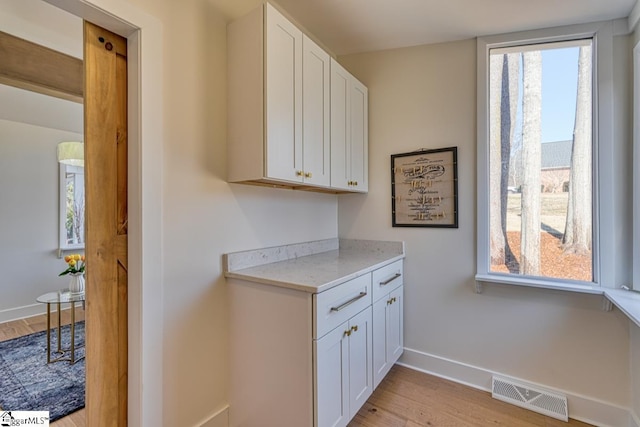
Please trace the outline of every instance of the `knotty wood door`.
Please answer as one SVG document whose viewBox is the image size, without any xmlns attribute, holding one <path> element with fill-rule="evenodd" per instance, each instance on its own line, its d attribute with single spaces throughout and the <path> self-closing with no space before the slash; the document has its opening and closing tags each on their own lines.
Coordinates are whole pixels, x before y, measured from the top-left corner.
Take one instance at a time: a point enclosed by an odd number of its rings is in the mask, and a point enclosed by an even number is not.
<svg viewBox="0 0 640 427">
<path fill-rule="evenodd" d="M 86 419 L 88 426 L 127 426 L 127 207 L 127 62 L 126 39 L 85 21 L 84 26 L 84 61 L 85 141 L 86 243 L 85 252 L 87 261 L 86 290 Z"/>
</svg>

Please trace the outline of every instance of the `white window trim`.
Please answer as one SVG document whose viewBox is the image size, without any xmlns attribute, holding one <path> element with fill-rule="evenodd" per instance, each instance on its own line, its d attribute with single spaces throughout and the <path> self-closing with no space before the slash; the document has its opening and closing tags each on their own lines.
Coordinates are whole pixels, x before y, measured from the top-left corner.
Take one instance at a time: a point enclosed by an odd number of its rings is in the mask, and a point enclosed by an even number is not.
<svg viewBox="0 0 640 427">
<path fill-rule="evenodd" d="M 640 135 L 640 42 L 638 42 L 633 49 L 633 83 L 634 87 L 633 100 L 633 198 L 633 246 L 632 255 L 633 277 L 632 282 L 634 290 L 640 290 L 640 267 L 633 261 L 640 258 L 640 165 Z"/>
<path fill-rule="evenodd" d="M 68 244 L 66 241 L 66 228 L 65 224 L 66 212 L 66 165 L 59 163 L 59 222 L 59 245 L 58 256 L 60 259 L 65 251 L 82 250 L 84 249 L 85 245 L 84 243 L 74 244 Z"/>
<path fill-rule="evenodd" d="M 477 42 L 477 259 L 476 290 L 480 293 L 483 283 L 496 283 L 554 289 L 585 293 L 602 293 L 601 287 L 614 288 L 616 247 L 615 240 L 614 207 L 615 203 L 614 178 L 613 79 L 613 21 L 607 21 L 523 32 L 479 38 Z M 593 268 L 594 284 L 565 280 L 496 273 L 490 271 L 489 234 L 489 133 L 488 119 L 489 103 L 488 55 L 490 49 L 507 47 L 522 44 L 563 41 L 591 37 L 594 41 L 594 93 L 593 125 L 594 129 L 594 210 L 593 214 L 594 230 L 593 253 L 594 264 Z"/>
</svg>

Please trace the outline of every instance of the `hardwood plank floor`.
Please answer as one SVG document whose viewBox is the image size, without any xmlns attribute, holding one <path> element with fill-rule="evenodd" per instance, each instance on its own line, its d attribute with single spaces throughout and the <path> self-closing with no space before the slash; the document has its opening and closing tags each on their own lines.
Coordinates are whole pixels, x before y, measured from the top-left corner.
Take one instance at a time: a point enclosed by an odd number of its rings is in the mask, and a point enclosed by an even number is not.
<svg viewBox="0 0 640 427">
<path fill-rule="evenodd" d="M 0 323 L 0 341 L 4 341 L 37 332 L 46 330 L 46 314 L 4 323 Z M 53 427 L 85 427 L 85 410 L 83 409 L 73 413 L 50 424 Z M 70 310 L 61 310 L 61 325 L 70 324 Z M 80 305 L 80 309 L 76 306 L 76 321 L 84 320 L 84 312 Z M 52 327 L 57 325 L 57 316 L 55 312 L 52 312 L 51 317 Z"/>
<path fill-rule="evenodd" d="M 394 367 L 350 423 L 348 427 L 475 427 L 494 426 L 517 427 L 563 427 L 567 426 L 586 427 L 591 425 L 573 419 L 567 423 L 493 399 L 489 393 L 396 365 Z M 0 324 L 0 342 L 46 329 L 46 315 L 43 315 Z M 54 427 L 85 427 L 85 409 L 73 413 L 51 424 Z M 63 310 L 62 315 L 62 324 L 69 324 L 70 318 L 68 310 Z M 78 320 L 84 320 L 84 310 L 75 310 Z M 52 314 L 52 323 L 56 322 L 57 317 Z"/>
<path fill-rule="evenodd" d="M 569 426 L 586 427 L 591 425 L 574 420 L 567 423 L 493 399 L 491 394 L 433 376 L 396 365 L 378 387 L 350 423 L 348 427 L 416 427 L 421 426 L 444 427 L 472 427 L 495 426 L 518 427 L 550 427 Z"/>
</svg>

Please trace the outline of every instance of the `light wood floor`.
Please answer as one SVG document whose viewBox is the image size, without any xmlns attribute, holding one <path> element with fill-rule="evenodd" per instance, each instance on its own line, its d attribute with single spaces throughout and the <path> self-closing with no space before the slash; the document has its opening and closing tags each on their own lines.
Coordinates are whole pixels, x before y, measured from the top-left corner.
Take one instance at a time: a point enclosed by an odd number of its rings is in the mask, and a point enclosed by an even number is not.
<svg viewBox="0 0 640 427">
<path fill-rule="evenodd" d="M 420 426 L 441 427 L 478 427 L 493 426 L 516 427 L 564 427 L 568 426 L 585 427 L 590 425 L 575 420 L 565 423 L 491 398 L 490 393 L 485 392 L 396 365 L 350 423 L 348 427 L 416 427 Z M 34 317 L 0 324 L 0 342 L 46 329 L 46 315 Z M 54 427 L 85 427 L 85 410 L 80 410 L 51 424 Z M 69 314 L 67 310 L 62 313 L 62 324 L 69 324 Z M 83 320 L 85 313 L 81 310 L 76 310 L 77 320 Z"/>
<path fill-rule="evenodd" d="M 46 314 L 41 315 L 19 320 L 4 323 L 0 323 L 0 341 L 4 341 L 37 332 L 46 330 Z M 62 418 L 50 425 L 53 427 L 85 427 L 85 410 L 83 409 L 73 413 L 66 417 Z M 61 315 L 61 324 L 70 324 L 70 315 L 69 310 L 62 310 Z M 76 308 L 76 321 L 84 320 L 84 310 Z M 52 326 L 57 325 L 57 315 L 52 311 Z"/>
<path fill-rule="evenodd" d="M 591 426 L 573 419 L 568 423 L 548 417 L 493 399 L 490 393 L 482 391 L 396 365 L 390 372 L 350 423 L 348 427 L 416 427 L 421 426 L 444 427 L 482 427 L 487 426 L 530 427 Z"/>
</svg>

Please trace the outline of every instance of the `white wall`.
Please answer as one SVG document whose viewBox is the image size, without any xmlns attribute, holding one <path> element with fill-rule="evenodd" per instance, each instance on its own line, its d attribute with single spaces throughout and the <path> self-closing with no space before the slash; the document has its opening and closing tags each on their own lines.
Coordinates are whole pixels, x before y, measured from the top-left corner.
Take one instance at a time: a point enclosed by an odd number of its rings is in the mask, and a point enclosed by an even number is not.
<svg viewBox="0 0 640 427">
<path fill-rule="evenodd" d="M 163 413 L 164 425 L 196 426 L 228 403 L 228 323 L 226 286 L 221 267 L 221 255 L 227 252 L 313 240 L 337 237 L 337 197 L 330 195 L 231 184 L 226 183 L 226 23 L 221 12 L 207 0 L 171 1 L 131 1 L 162 21 L 164 34 L 164 133 L 163 219 L 164 337 L 163 402 L 157 406 Z"/>
<path fill-rule="evenodd" d="M 57 277 L 66 267 L 64 261 L 57 258 L 59 227 L 59 166 L 56 156 L 57 142 L 73 140 L 82 141 L 82 135 L 75 133 L 4 120 L 0 120 L 0 237 L 0 269 L 2 273 L 0 281 L 0 322 L 25 316 L 45 312 L 45 307 L 34 301 L 39 295 L 66 287 L 69 281 L 68 277 Z"/>
<path fill-rule="evenodd" d="M 460 363 L 534 382 L 624 407 L 629 406 L 629 328 L 627 318 L 618 311 L 602 312 L 600 297 L 564 293 L 555 291 L 488 285 L 482 295 L 474 293 L 476 229 L 476 44 L 473 40 L 339 57 L 340 62 L 369 87 L 370 159 L 370 193 L 366 198 L 339 196 L 339 237 L 402 240 L 406 241 L 405 288 L 405 346 L 416 351 L 403 358 L 423 368 L 437 371 L 444 365 L 461 367 Z M 419 149 L 458 146 L 459 196 L 459 229 L 407 229 L 391 227 L 390 155 Z M 441 364 L 443 358 L 453 362 Z"/>
</svg>

